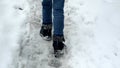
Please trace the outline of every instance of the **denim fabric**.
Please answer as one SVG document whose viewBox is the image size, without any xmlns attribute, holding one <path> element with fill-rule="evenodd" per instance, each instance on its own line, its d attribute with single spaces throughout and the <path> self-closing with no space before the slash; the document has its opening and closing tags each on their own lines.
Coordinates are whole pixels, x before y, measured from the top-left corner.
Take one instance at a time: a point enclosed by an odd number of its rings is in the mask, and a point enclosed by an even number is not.
<svg viewBox="0 0 120 68">
<path fill-rule="evenodd" d="M 43 0 L 42 5 L 42 14 L 43 20 L 43 24 L 52 24 L 52 0 Z"/>
<path fill-rule="evenodd" d="M 63 35 L 64 23 L 64 0 L 43 0 L 42 4 L 43 8 L 42 7 L 43 11 L 42 9 L 43 20 L 43 24 L 52 24 L 52 19 L 53 21 L 54 29 L 54 33 L 52 34 L 57 35 Z M 53 10 L 53 20 L 52 17 L 52 8 Z M 53 2 L 52 3 L 52 1 L 53 1 Z"/>
</svg>

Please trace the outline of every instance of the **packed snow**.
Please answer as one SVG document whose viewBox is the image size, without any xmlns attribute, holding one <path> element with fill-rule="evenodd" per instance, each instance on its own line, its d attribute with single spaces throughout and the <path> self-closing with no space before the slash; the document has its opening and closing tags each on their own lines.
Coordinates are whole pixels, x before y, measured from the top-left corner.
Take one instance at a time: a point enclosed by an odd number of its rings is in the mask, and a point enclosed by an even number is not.
<svg viewBox="0 0 120 68">
<path fill-rule="evenodd" d="M 52 41 L 48 42 L 43 40 L 39 35 L 39 31 L 42 23 L 42 16 L 41 9 L 42 11 L 42 6 L 41 4 L 42 0 L 11 0 L 13 1 L 7 0 L 1 0 L 0 5 L 0 68 L 119 68 L 120 66 L 120 22 L 120 1 L 118 0 L 65 0 L 65 9 L 64 7 L 65 13 L 65 27 L 64 32 L 66 41 L 65 42 L 68 48 L 68 53 L 62 58 L 56 61 L 58 63 L 52 64 L 54 60 L 53 56 L 50 54 L 53 50 L 52 45 Z"/>
</svg>

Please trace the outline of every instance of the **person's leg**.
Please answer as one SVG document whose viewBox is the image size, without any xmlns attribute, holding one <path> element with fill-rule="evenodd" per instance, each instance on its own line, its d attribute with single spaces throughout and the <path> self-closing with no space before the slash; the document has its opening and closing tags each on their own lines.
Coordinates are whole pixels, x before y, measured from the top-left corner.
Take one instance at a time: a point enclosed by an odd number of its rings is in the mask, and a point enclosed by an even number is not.
<svg viewBox="0 0 120 68">
<path fill-rule="evenodd" d="M 52 0 L 43 0 L 42 5 L 42 22 L 43 20 L 42 25 L 40 32 L 40 36 L 44 39 L 48 41 L 52 39 L 51 38 L 52 32 L 51 34 L 52 30 Z"/>
<path fill-rule="evenodd" d="M 54 33 L 52 34 L 57 35 L 63 35 L 64 23 L 64 0 L 53 0 L 53 12 L 54 20 L 53 18 L 54 29 Z"/>
<path fill-rule="evenodd" d="M 63 51 L 64 46 L 65 46 L 63 42 L 64 42 L 64 36 L 63 32 L 64 26 L 64 0 L 53 0 L 53 14 L 54 18 L 53 21 L 54 27 L 53 40 L 53 45 L 55 57 L 58 57 L 64 53 L 61 53 L 62 49 Z"/>
<path fill-rule="evenodd" d="M 52 0 L 43 0 L 42 5 L 42 12 L 43 24 L 52 24 Z"/>
</svg>

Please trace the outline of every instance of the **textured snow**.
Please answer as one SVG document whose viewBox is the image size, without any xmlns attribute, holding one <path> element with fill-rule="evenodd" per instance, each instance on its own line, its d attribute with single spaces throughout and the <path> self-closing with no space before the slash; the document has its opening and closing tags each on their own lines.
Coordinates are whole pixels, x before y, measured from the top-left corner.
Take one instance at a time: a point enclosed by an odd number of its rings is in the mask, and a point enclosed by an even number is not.
<svg viewBox="0 0 120 68">
<path fill-rule="evenodd" d="M 119 68 L 120 66 L 120 29 L 120 18 L 120 1 L 118 0 L 65 0 L 65 28 L 64 30 L 66 42 L 65 43 L 68 47 L 68 54 L 67 54 L 62 58 L 58 60 L 53 58 L 52 54 L 50 54 L 53 50 L 52 45 L 52 41 L 48 42 L 43 40 L 39 35 L 39 31 L 42 23 L 42 19 L 41 12 L 42 8 L 41 4 L 41 0 L 11 0 L 13 1 L 7 0 L 1 0 L 0 5 L 0 68 Z M 55 64 L 53 63 L 56 62 Z"/>
<path fill-rule="evenodd" d="M 29 12 L 28 6 L 24 6 L 24 9 L 23 6 L 23 5 L 27 3 L 28 2 L 24 3 L 23 4 L 22 0 L 21 1 L 15 0 L 9 1 L 11 0 L 1 0 L 0 5 L 0 68 L 9 68 L 9 64 L 13 63 L 11 62 L 13 59 L 13 55 L 15 51 L 16 53 L 16 50 L 19 46 L 18 41 L 20 36 L 23 31 L 21 27 L 25 20 L 26 15 L 25 14 L 28 10 Z M 22 8 L 25 10 L 19 10 L 19 8 Z"/>
</svg>

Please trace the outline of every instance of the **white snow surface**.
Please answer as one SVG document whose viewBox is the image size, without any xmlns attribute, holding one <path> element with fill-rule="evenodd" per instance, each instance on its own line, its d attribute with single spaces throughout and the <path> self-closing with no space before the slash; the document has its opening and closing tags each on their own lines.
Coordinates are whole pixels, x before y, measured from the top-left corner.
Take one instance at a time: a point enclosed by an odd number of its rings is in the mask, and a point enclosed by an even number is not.
<svg viewBox="0 0 120 68">
<path fill-rule="evenodd" d="M 28 7 L 30 6 L 27 6 L 27 2 L 26 2 L 23 0 L 1 0 L 0 3 L 0 68 L 9 68 L 9 64 L 11 64 L 13 59 L 13 55 L 16 50 L 19 46 L 18 41 L 22 32 L 24 31 L 20 29 L 22 29 L 21 26 L 23 27 L 22 24 L 23 26 L 26 16 L 26 12 L 29 11 Z M 19 10 L 19 8 L 23 8 L 25 10 L 21 11 L 23 10 Z"/>
<path fill-rule="evenodd" d="M 119 68 L 120 66 L 120 18 L 120 0 L 65 0 L 65 9 L 64 7 L 65 13 L 65 26 L 64 33 L 66 41 L 65 42 L 68 48 L 68 54 L 66 54 L 64 58 L 59 59 L 60 64 L 61 62 L 61 67 L 55 67 L 50 66 L 51 60 L 54 59 L 49 53 L 53 50 L 52 45 L 52 41 L 48 42 L 49 41 L 45 41 L 39 36 L 39 32 L 42 22 L 42 18 L 41 14 L 42 14 L 41 10 L 42 10 L 41 0 L 1 0 L 0 5 L 0 68 Z"/>
</svg>

